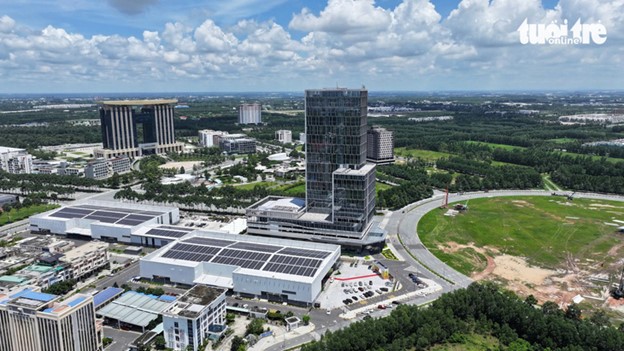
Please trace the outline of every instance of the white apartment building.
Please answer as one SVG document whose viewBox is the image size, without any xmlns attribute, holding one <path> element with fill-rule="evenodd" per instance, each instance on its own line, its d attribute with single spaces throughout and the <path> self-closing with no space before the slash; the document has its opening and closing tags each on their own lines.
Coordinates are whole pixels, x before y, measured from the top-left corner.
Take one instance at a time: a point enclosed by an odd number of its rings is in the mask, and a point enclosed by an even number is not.
<svg viewBox="0 0 624 351">
<path fill-rule="evenodd" d="M 87 164 L 84 169 L 85 177 L 95 179 L 105 179 L 111 177 L 114 173 L 121 174 L 131 171 L 131 160 L 127 157 L 123 156 L 110 159 L 106 159 L 102 158 L 92 161 Z"/>
<path fill-rule="evenodd" d="M 12 295 L 0 295 L 0 350 L 7 351 L 64 351 L 69 350 L 92 351 L 102 350 L 102 325 L 96 321 L 92 296 L 79 294 L 73 296 L 65 301 L 59 302 L 59 296 L 41 293 L 26 289 Z"/>
<path fill-rule="evenodd" d="M 226 131 L 220 131 L 210 130 L 206 129 L 208 130 L 203 130 L 199 131 L 199 142 L 202 147 L 219 147 L 219 137 L 224 136 L 230 134 Z"/>
<path fill-rule="evenodd" d="M 276 140 L 283 144 L 292 143 L 292 131 L 288 130 L 279 130 L 275 132 L 275 136 Z"/>
<path fill-rule="evenodd" d="M 59 260 L 70 265 L 71 277 L 73 279 L 79 279 L 90 274 L 94 271 L 105 266 L 109 263 L 108 250 L 108 243 L 94 241 L 75 248 L 64 253 L 64 256 Z"/>
<path fill-rule="evenodd" d="M 239 124 L 258 124 L 262 123 L 261 117 L 261 113 L 262 105 L 258 103 L 252 104 L 241 104 L 239 108 Z"/>
<path fill-rule="evenodd" d="M 32 156 L 24 149 L 5 147 L 0 147 L 0 170 L 10 173 L 15 174 L 27 174 L 32 173 Z"/>
<path fill-rule="evenodd" d="M 217 330 L 219 335 L 225 331 L 226 313 L 225 289 L 214 288 L 202 285 L 196 285 L 186 293 L 178 298 L 172 305 L 162 312 L 163 320 L 164 334 L 166 342 L 166 347 L 176 350 L 186 350 L 190 346 L 193 351 L 197 351 L 202 342 Z"/>
</svg>

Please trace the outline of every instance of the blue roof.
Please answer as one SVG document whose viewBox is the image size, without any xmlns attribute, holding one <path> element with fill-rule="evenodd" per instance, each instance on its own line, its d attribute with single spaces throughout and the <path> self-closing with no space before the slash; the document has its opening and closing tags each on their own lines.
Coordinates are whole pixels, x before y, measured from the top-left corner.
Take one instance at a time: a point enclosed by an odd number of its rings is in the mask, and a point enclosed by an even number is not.
<svg viewBox="0 0 624 351">
<path fill-rule="evenodd" d="M 48 308 L 43 311 L 45 313 L 49 313 L 53 311 L 55 309 L 53 308 Z"/>
<path fill-rule="evenodd" d="M 67 303 L 68 306 L 73 307 L 77 305 L 86 299 L 86 297 L 82 296 L 79 297 Z"/>
<path fill-rule="evenodd" d="M 162 295 L 158 298 L 161 300 L 167 302 L 172 302 L 176 300 L 176 298 L 175 296 L 167 295 Z"/>
<path fill-rule="evenodd" d="M 57 296 L 55 295 L 37 292 L 30 291 L 20 296 L 27 299 L 40 301 L 44 302 L 48 302 L 56 298 Z"/>
<path fill-rule="evenodd" d="M 121 288 L 109 287 L 108 287 L 97 294 L 93 296 L 94 304 L 95 308 L 96 308 L 120 294 L 125 290 Z"/>
</svg>

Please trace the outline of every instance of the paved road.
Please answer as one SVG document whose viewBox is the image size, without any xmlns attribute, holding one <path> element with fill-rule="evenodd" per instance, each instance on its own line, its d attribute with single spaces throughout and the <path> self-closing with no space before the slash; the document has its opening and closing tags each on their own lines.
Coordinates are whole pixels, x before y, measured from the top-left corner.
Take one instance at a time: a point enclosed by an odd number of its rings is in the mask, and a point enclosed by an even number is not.
<svg viewBox="0 0 624 351">
<path fill-rule="evenodd" d="M 468 286 L 472 282 L 469 278 L 453 269 L 437 258 L 428 250 L 423 245 L 418 236 L 418 230 L 417 225 L 421 218 L 427 213 L 439 207 L 442 203 L 443 195 L 439 195 L 432 198 L 420 201 L 414 204 L 409 205 L 401 211 L 396 211 L 391 218 L 390 223 L 396 224 L 396 228 L 390 225 L 386 228 L 389 233 L 397 233 L 404 245 L 423 264 L 427 266 L 429 270 L 445 277 L 460 287 Z M 510 196 L 552 196 L 552 191 L 536 190 L 502 190 L 497 191 L 456 194 L 449 195 L 449 202 L 460 202 L 478 198 Z M 604 194 L 582 193 L 575 193 L 574 198 L 590 198 L 620 201 L 624 201 L 624 196 Z M 557 192 L 560 194 L 571 194 L 571 192 Z"/>
<path fill-rule="evenodd" d="M 104 351 L 126 351 L 129 344 L 141 335 L 140 333 L 132 331 L 125 331 L 105 326 L 104 325 L 103 333 L 104 337 L 108 337 L 113 339 L 113 341 Z"/>
</svg>

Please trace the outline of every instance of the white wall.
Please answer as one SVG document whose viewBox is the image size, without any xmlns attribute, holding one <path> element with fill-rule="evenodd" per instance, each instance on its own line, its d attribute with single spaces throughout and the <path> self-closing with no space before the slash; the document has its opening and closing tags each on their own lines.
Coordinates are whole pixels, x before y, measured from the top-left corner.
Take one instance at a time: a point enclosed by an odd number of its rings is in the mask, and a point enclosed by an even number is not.
<svg viewBox="0 0 624 351">
<path fill-rule="evenodd" d="M 174 282 L 192 285 L 195 279 L 196 269 L 200 266 L 199 262 L 195 267 L 181 265 L 177 265 L 170 263 L 153 262 L 144 258 L 140 260 L 140 274 L 142 277 L 151 278 L 154 276 L 169 277 L 173 283 Z"/>
</svg>

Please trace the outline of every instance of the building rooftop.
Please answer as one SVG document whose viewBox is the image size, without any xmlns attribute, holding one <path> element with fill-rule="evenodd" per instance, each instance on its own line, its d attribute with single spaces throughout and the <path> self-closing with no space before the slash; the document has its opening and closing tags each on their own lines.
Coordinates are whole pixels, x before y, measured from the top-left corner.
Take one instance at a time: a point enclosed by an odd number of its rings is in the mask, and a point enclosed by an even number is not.
<svg viewBox="0 0 624 351">
<path fill-rule="evenodd" d="M 214 274 L 211 270 L 219 265 L 235 266 L 234 272 L 266 277 L 277 277 L 287 280 L 306 281 L 313 280 L 323 268 L 332 263 L 341 248 L 337 245 L 307 242 L 283 239 L 243 235 L 234 235 L 225 233 L 204 231 L 196 231 L 142 258 L 141 261 L 157 262 L 180 265 L 197 268 L 195 283 L 211 284 L 225 287 L 231 285 L 231 280 Z M 215 279 L 222 279 L 218 283 Z"/>
<path fill-rule="evenodd" d="M 351 175 L 362 176 L 368 174 L 371 170 L 375 168 L 374 164 L 367 163 L 365 165 L 358 169 L 343 168 L 339 168 L 333 172 L 334 174 Z"/>
<path fill-rule="evenodd" d="M 88 253 L 98 250 L 107 249 L 110 244 L 103 242 L 92 241 L 70 250 L 64 253 L 64 258 L 70 261 L 84 256 Z"/>
<path fill-rule="evenodd" d="M 172 303 L 164 301 L 157 296 L 144 294 L 132 291 L 128 291 L 115 300 L 98 311 L 97 314 L 108 318 L 118 320 L 122 322 L 143 327 L 146 327 L 151 321 L 156 319 L 160 313 L 168 308 Z"/>
<path fill-rule="evenodd" d="M 15 148 L 0 146 L 0 153 L 16 152 L 25 151 L 25 149 Z"/>
<path fill-rule="evenodd" d="M 259 204 L 256 208 L 260 210 L 271 211 L 299 212 L 305 208 L 305 199 L 290 197 L 286 197 L 282 198 L 278 197 L 270 197 L 266 202 Z"/>
<path fill-rule="evenodd" d="M 155 99 L 151 100 L 117 100 L 101 101 L 97 103 L 103 105 L 116 106 L 129 106 L 150 105 L 171 104 L 175 104 L 179 101 L 175 99 Z"/>
<path fill-rule="evenodd" d="M 201 285 L 196 285 L 182 296 L 163 313 L 182 316 L 182 317 L 195 318 L 199 316 L 204 308 L 209 305 L 225 292 L 227 290 Z"/>
</svg>

